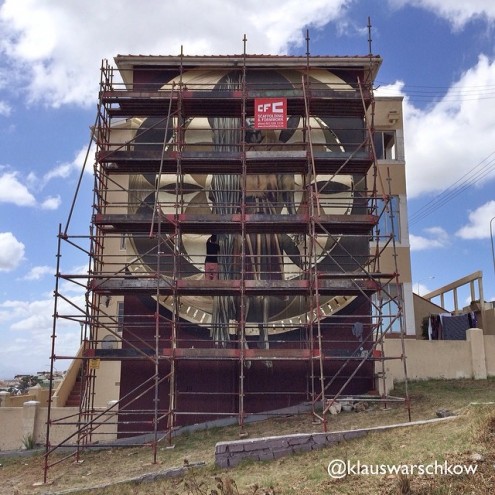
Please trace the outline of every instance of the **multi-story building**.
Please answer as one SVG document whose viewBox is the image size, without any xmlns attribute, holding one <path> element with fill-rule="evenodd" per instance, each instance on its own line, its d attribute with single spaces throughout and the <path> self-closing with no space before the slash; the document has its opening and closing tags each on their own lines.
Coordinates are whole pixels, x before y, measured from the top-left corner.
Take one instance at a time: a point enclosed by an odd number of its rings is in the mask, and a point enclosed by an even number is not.
<svg viewBox="0 0 495 495">
<path fill-rule="evenodd" d="M 242 427 L 246 416 L 310 402 L 314 416 L 324 421 L 326 409 L 337 396 L 377 393 L 384 366 L 383 339 L 390 334 L 414 334 L 401 98 L 373 98 L 373 83 L 381 63 L 381 57 L 263 56 L 245 54 L 237 56 L 117 56 L 117 71 L 106 63 L 102 69 L 98 122 L 93 134 L 96 142 L 95 197 L 91 239 L 87 305 L 81 318 L 84 328 L 81 371 L 83 382 L 81 409 L 87 412 L 114 399 L 119 435 L 129 435 L 229 416 L 236 417 Z"/>
</svg>

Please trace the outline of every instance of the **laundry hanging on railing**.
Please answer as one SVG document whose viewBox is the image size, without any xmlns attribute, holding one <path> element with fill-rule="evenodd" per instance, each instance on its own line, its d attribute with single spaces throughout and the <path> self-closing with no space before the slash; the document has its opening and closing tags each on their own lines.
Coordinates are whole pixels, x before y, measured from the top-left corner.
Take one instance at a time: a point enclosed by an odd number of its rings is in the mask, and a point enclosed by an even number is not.
<svg viewBox="0 0 495 495">
<path fill-rule="evenodd" d="M 429 340 L 466 340 L 466 331 L 470 328 L 477 328 L 477 320 L 475 312 L 470 312 L 459 315 L 453 315 L 449 313 L 437 314 L 430 315 L 428 325 L 428 334 Z"/>
</svg>

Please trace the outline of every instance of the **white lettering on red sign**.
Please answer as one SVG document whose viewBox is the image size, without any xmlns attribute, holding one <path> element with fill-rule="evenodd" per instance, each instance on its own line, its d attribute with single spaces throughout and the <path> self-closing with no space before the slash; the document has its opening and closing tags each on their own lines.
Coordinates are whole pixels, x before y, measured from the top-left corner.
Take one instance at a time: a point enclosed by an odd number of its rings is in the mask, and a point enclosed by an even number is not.
<svg viewBox="0 0 495 495">
<path fill-rule="evenodd" d="M 283 113 L 284 111 L 284 102 L 282 101 L 277 101 L 279 102 L 259 104 L 258 108 L 258 112 L 265 113 L 269 113 L 270 111 L 274 113 Z"/>
<path fill-rule="evenodd" d="M 279 129 L 286 128 L 287 124 L 287 102 L 286 98 L 257 98 L 255 101 L 255 129 L 261 129 L 265 128 Z"/>
</svg>

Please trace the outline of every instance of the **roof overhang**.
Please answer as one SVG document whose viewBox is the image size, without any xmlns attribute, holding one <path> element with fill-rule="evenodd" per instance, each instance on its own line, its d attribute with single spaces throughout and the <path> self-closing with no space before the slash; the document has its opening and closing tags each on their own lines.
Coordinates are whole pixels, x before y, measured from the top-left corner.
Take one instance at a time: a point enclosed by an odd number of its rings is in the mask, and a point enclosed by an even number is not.
<svg viewBox="0 0 495 495">
<path fill-rule="evenodd" d="M 164 69 L 182 67 L 184 71 L 191 68 L 220 69 L 238 69 L 244 66 L 249 69 L 263 68 L 278 69 L 324 69 L 332 71 L 345 70 L 353 70 L 362 71 L 365 75 L 364 79 L 374 81 L 382 62 L 382 58 L 377 55 L 351 56 L 309 56 L 269 55 L 239 55 L 208 55 L 198 56 L 170 55 L 166 56 L 144 55 L 118 55 L 113 59 L 126 85 L 132 83 L 132 73 L 135 68 L 160 68 Z"/>
</svg>

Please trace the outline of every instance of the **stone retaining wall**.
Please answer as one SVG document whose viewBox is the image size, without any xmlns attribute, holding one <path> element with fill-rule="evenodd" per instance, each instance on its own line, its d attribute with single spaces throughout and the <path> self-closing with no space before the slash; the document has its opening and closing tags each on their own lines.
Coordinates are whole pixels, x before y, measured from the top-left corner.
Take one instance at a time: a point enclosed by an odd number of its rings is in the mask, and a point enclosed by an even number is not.
<svg viewBox="0 0 495 495">
<path fill-rule="evenodd" d="M 222 468 L 234 467 L 244 460 L 249 459 L 257 461 L 273 460 L 299 452 L 305 452 L 335 445 L 341 442 L 365 436 L 371 432 L 377 432 L 395 428 L 422 425 L 455 419 L 455 416 L 450 417 L 396 424 L 369 428 L 328 433 L 314 433 L 246 439 L 229 442 L 220 442 L 216 444 L 215 453 L 215 463 Z"/>
<path fill-rule="evenodd" d="M 215 455 L 215 462 L 220 467 L 233 467 L 240 463 L 243 459 L 250 459 L 258 461 L 263 461 L 277 459 L 298 452 L 306 452 L 337 444 L 341 441 L 364 436 L 368 433 L 364 430 L 357 430 L 348 432 L 326 433 L 296 434 L 285 436 L 277 436 L 242 440 L 230 442 L 220 442 L 216 444 Z"/>
</svg>

